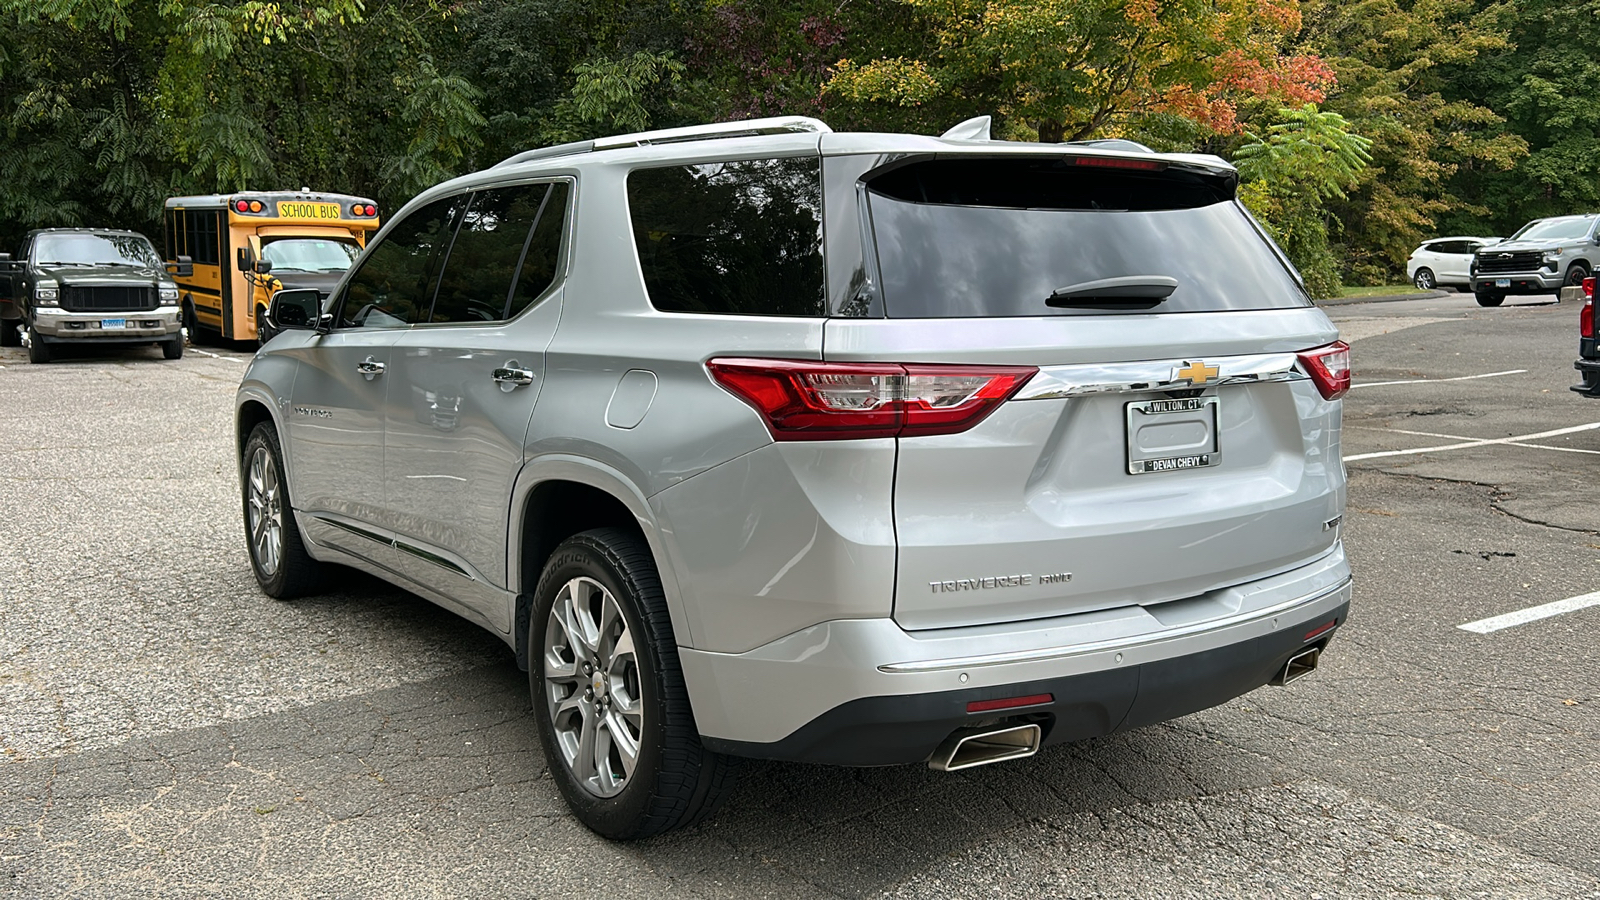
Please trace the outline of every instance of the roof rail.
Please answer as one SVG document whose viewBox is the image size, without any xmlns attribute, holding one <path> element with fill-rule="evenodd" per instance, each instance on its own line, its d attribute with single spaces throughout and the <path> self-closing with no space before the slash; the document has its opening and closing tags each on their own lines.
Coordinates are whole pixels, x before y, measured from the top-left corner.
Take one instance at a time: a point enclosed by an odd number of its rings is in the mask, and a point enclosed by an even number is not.
<svg viewBox="0 0 1600 900">
<path fill-rule="evenodd" d="M 787 116 L 718 123 L 620 135 L 526 151 L 512 156 L 496 164 L 496 168 L 547 158 L 627 147 L 785 133 L 831 133 L 832 129 L 820 120 L 811 117 Z"/>
</svg>

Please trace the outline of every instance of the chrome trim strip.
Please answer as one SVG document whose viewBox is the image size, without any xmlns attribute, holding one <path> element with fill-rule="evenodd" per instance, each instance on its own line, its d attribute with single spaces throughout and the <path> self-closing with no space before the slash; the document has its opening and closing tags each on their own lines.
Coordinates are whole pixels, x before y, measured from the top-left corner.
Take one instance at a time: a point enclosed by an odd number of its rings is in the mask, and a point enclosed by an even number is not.
<svg viewBox="0 0 1600 900">
<path fill-rule="evenodd" d="M 313 514 L 312 518 L 320 522 L 340 529 L 347 532 L 385 545 L 392 546 L 393 542 L 391 538 L 333 519 Z"/>
<path fill-rule="evenodd" d="M 470 573 L 460 566 L 443 557 L 401 541 L 396 540 L 393 545 L 397 549 L 469 580 L 476 580 Z"/>
<path fill-rule="evenodd" d="M 461 566 L 439 555 L 395 538 L 388 537 L 335 519 L 313 514 L 312 519 L 350 533 L 401 551 L 472 581 L 481 580 Z M 320 546 L 326 546 L 320 543 L 312 541 Z"/>
<path fill-rule="evenodd" d="M 1203 622 L 1162 632 L 1154 639 L 1149 635 L 1140 635 L 1069 647 L 1058 647 L 956 658 L 885 664 L 877 667 L 879 671 L 889 674 L 907 674 L 956 670 L 1067 659 L 1130 646 L 1154 646 L 1197 635 L 1252 623 L 1321 600 L 1349 589 L 1354 581 L 1348 576 L 1335 586 L 1286 601 L 1250 614 L 1218 621 Z"/>
<path fill-rule="evenodd" d="M 1013 399 L 1018 400 L 1054 399 L 1104 393 L 1125 393 L 1197 389 L 1220 385 L 1301 381 L 1310 377 L 1298 369 L 1298 357 L 1294 352 L 1206 358 L 1205 362 L 1215 365 L 1221 370 L 1218 376 L 1197 384 L 1186 379 L 1174 378 L 1175 371 L 1193 361 L 1184 359 L 1101 364 L 1083 364 L 1043 367 Z"/>
</svg>

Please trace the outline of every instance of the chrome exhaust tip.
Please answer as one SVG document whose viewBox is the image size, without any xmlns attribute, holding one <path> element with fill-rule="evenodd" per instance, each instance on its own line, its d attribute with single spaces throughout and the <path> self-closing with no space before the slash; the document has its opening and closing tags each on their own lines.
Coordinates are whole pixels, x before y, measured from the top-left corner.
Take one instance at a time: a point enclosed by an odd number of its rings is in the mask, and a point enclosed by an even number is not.
<svg viewBox="0 0 1600 900">
<path fill-rule="evenodd" d="M 1284 686 L 1316 670 L 1322 647 L 1312 647 L 1291 656 L 1284 666 L 1273 678 L 1269 683 L 1275 686 Z"/>
<path fill-rule="evenodd" d="M 956 771 L 1004 761 L 1032 756 L 1038 752 L 1042 735 L 1040 727 L 1036 723 L 1001 727 L 977 728 L 962 728 L 952 733 L 931 756 L 928 762 L 930 768 L 937 771 Z"/>
</svg>

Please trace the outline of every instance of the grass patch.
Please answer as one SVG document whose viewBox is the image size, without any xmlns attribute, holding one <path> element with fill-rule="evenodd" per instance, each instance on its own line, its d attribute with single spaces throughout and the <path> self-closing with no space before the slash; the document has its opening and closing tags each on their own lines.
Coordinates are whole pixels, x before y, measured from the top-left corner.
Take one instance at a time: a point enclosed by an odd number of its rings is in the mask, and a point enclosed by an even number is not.
<svg viewBox="0 0 1600 900">
<path fill-rule="evenodd" d="M 1357 297 L 1369 297 L 1386 296 L 1419 293 L 1415 286 L 1408 283 L 1400 284 L 1376 286 L 1347 286 L 1343 288 L 1341 296 L 1346 298 Z"/>
</svg>

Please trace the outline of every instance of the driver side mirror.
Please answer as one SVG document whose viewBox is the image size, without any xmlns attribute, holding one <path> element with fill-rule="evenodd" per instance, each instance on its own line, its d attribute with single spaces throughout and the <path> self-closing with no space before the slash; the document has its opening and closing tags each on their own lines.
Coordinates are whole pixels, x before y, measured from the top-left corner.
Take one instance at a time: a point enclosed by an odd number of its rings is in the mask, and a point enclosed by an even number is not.
<svg viewBox="0 0 1600 900">
<path fill-rule="evenodd" d="M 263 259 L 259 259 L 254 262 L 253 269 L 254 273 L 264 275 L 271 272 L 273 265 L 270 260 Z"/>
<path fill-rule="evenodd" d="M 279 291 L 273 294 L 267 312 L 268 323 L 275 333 L 287 329 L 307 329 L 326 332 L 331 317 L 323 315 L 321 294 L 315 289 L 292 289 Z"/>
<path fill-rule="evenodd" d="M 253 271 L 255 267 L 256 261 L 253 251 L 249 246 L 237 248 L 236 255 L 236 265 L 238 270 L 246 272 Z"/>
<path fill-rule="evenodd" d="M 184 255 L 178 255 L 175 263 L 167 263 L 165 267 L 169 273 L 177 277 L 191 277 L 193 273 L 192 257 Z"/>
</svg>

